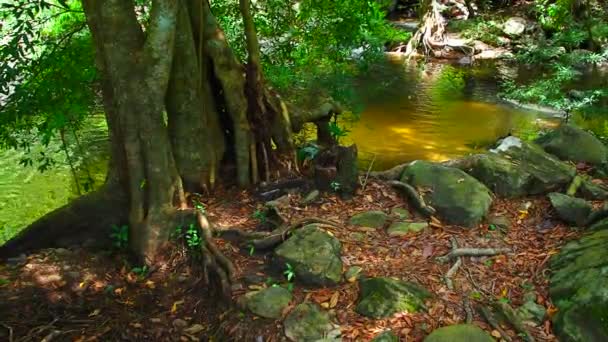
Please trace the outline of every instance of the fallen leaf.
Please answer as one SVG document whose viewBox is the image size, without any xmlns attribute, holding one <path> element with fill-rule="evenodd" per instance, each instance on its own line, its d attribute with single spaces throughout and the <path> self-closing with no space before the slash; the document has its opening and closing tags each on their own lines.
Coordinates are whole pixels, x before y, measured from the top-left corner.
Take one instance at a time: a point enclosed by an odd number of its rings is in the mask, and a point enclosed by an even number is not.
<svg viewBox="0 0 608 342">
<path fill-rule="evenodd" d="M 87 316 L 89 317 L 93 317 L 99 315 L 101 311 L 100 309 L 96 309 Z"/>
<path fill-rule="evenodd" d="M 177 307 L 185 302 L 183 301 L 185 300 L 181 300 L 174 302 L 171 309 L 171 313 L 175 313 L 177 311 Z"/>
<path fill-rule="evenodd" d="M 330 308 L 334 308 L 337 305 L 339 297 L 339 293 L 337 290 L 332 296 L 330 300 L 329 305 Z"/>
<path fill-rule="evenodd" d="M 502 336 L 500 332 L 496 330 L 492 330 L 491 335 L 496 338 L 501 338 Z"/>
</svg>

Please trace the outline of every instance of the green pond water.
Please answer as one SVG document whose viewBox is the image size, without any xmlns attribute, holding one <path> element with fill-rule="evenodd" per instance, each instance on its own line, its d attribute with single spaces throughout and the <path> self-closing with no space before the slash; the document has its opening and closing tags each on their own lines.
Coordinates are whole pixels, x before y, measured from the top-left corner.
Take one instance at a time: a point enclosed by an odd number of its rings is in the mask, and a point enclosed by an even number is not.
<svg viewBox="0 0 608 342">
<path fill-rule="evenodd" d="M 367 168 L 372 159 L 375 169 L 384 169 L 405 162 L 418 159 L 441 161 L 484 150 L 500 137 L 510 133 L 526 138 L 533 138 L 540 129 L 556 125 L 558 120 L 549 116 L 504 104 L 497 97 L 499 78 L 518 71 L 489 63 L 472 67 L 443 64 L 428 64 L 422 67 L 399 58 L 388 57 L 386 62 L 373 67 L 370 72 L 354 81 L 352 94 L 362 110 L 356 114 L 357 120 L 348 120 L 344 123 L 351 131 L 341 143 L 356 143 L 359 149 L 361 168 Z M 64 205 L 84 191 L 84 185 L 91 183 L 90 177 L 98 185 L 102 183 L 105 173 L 108 147 L 107 131 L 102 114 L 89 119 L 79 137 L 79 145 L 71 134 L 67 134 L 70 159 L 75 166 L 79 185 L 75 181 L 67 158 L 58 140 L 50 146 L 55 153 L 56 165 L 42 174 L 34 167 L 24 167 L 17 164 L 24 154 L 16 151 L 0 151 L 0 244 L 30 223 L 52 210 Z M 594 123 L 594 127 L 608 127 L 603 123 Z"/>
</svg>

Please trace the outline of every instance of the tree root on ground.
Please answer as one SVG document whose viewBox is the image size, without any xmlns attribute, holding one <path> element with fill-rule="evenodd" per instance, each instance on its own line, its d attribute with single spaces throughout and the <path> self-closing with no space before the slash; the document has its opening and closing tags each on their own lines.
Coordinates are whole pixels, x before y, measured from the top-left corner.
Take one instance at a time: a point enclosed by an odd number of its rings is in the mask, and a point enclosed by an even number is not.
<svg viewBox="0 0 608 342">
<path fill-rule="evenodd" d="M 236 238 L 243 247 L 252 247 L 258 250 L 264 250 L 273 248 L 288 238 L 292 231 L 307 225 L 314 224 L 335 228 L 342 226 L 339 223 L 315 217 L 308 217 L 298 220 L 291 224 L 285 224 L 271 232 L 246 232 L 239 229 L 227 229 L 215 231 L 220 235 L 223 236 Z"/>
<path fill-rule="evenodd" d="M 224 255 L 217 247 L 213 241 L 212 230 L 211 225 L 207 219 L 201 212 L 197 212 L 197 218 L 200 230 L 202 231 L 203 243 L 201 246 L 201 250 L 203 257 L 203 276 L 206 284 L 210 284 L 211 274 L 215 274 L 218 278 L 221 290 L 221 292 L 225 299 L 231 299 L 231 286 L 235 270 L 234 266 L 231 260 Z"/>
<path fill-rule="evenodd" d="M 441 257 L 436 258 L 437 262 L 444 263 L 454 258 L 466 256 L 493 256 L 501 254 L 506 254 L 512 251 L 508 248 L 458 248 L 453 250 L 447 254 Z"/>
<path fill-rule="evenodd" d="M 494 301 L 492 305 L 506 320 L 523 338 L 526 342 L 533 342 L 535 341 L 533 337 L 525 326 L 525 324 L 520 320 L 512 307 L 507 303 L 498 301 Z"/>
<path fill-rule="evenodd" d="M 371 177 L 383 180 L 398 180 L 401 176 L 405 168 L 411 164 L 409 163 L 405 163 L 396 166 L 390 169 L 383 171 L 374 171 L 369 173 Z"/>
<path fill-rule="evenodd" d="M 448 288 L 448 289 L 453 290 L 454 288 L 452 278 L 456 273 L 462 264 L 462 257 L 458 257 L 456 261 L 453 265 L 447 272 L 445 276 L 445 281 Z M 452 251 L 458 249 L 458 245 L 457 241 L 453 236 L 451 239 L 452 249 Z"/>
<path fill-rule="evenodd" d="M 511 337 L 503 330 L 499 323 L 494 316 L 494 315 L 490 309 L 483 305 L 480 305 L 478 308 L 481 314 L 491 327 L 497 331 L 498 331 L 501 336 L 502 339 L 508 342 L 512 341 Z"/>
<path fill-rule="evenodd" d="M 436 211 L 434 208 L 426 204 L 422 196 L 418 192 L 415 188 L 408 184 L 403 182 L 393 180 L 388 182 L 388 184 L 402 191 L 406 198 L 411 201 L 415 208 L 417 210 L 426 217 L 430 217 L 434 215 Z"/>
</svg>

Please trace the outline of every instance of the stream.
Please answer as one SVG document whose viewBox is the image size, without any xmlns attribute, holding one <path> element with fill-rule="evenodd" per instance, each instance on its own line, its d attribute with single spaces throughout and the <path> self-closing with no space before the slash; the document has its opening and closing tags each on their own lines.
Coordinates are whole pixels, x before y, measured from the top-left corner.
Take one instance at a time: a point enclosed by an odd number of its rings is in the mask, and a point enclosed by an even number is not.
<svg viewBox="0 0 608 342">
<path fill-rule="evenodd" d="M 510 133 L 528 139 L 535 137 L 539 130 L 558 124 L 559 120 L 548 115 L 514 107 L 500 101 L 497 95 L 500 76 L 517 71 L 490 63 L 477 64 L 473 67 L 438 63 L 420 65 L 389 55 L 384 63 L 373 66 L 370 72 L 354 81 L 353 93 L 362 110 L 351 115 L 343 123 L 350 132 L 340 142 L 344 144 L 357 143 L 361 169 L 367 169 L 373 159 L 373 169 L 385 169 L 404 162 L 419 159 L 441 161 L 484 150 L 498 139 Z M 83 185 L 77 186 L 64 150 L 59 142 L 52 142 L 50 148 L 55 152 L 56 165 L 42 174 L 35 167 L 24 167 L 18 164 L 24 153 L 17 151 L 0 151 L 0 245 L 21 229 L 50 211 L 67 203 L 84 191 Z M 107 157 L 107 129 L 102 115 L 93 115 L 85 125 L 85 129 L 79 133 L 81 149 L 74 143 L 75 138 L 68 136 L 69 154 L 80 182 L 94 186 L 103 183 Z"/>
</svg>

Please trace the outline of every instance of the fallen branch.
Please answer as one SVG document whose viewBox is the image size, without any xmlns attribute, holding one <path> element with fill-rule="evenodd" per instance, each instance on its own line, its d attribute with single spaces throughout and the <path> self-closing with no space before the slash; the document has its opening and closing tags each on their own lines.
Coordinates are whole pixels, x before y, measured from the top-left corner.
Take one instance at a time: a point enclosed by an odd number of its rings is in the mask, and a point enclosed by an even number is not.
<svg viewBox="0 0 608 342">
<path fill-rule="evenodd" d="M 444 263 L 454 258 L 466 256 L 493 256 L 501 254 L 506 254 L 512 251 L 508 248 L 460 248 L 453 250 L 444 256 L 436 258 L 437 262 Z"/>
<path fill-rule="evenodd" d="M 511 337 L 503 330 L 490 309 L 485 306 L 481 305 L 478 307 L 480 312 L 485 319 L 491 327 L 497 331 L 498 331 L 501 336 L 502 339 L 508 342 L 512 341 Z"/>
<path fill-rule="evenodd" d="M 466 316 L 465 322 L 468 324 L 472 323 L 473 319 L 473 313 L 469 297 L 468 296 L 464 296 L 463 303 L 464 309 Z"/>
<path fill-rule="evenodd" d="M 434 215 L 436 211 L 434 208 L 426 204 L 423 198 L 414 187 L 406 183 L 398 181 L 389 181 L 388 184 L 402 191 L 407 199 L 411 201 L 416 210 L 426 217 L 430 217 Z"/>
<path fill-rule="evenodd" d="M 452 278 L 458 270 L 462 264 L 462 257 L 459 257 L 455 263 L 453 265 L 448 271 L 445 276 L 446 286 L 447 284 L 448 289 L 453 290 L 454 288 L 453 281 L 452 283 Z M 456 250 L 458 249 L 458 245 L 457 241 L 453 236 L 451 239 L 452 251 Z"/>
<path fill-rule="evenodd" d="M 362 192 L 364 192 L 367 184 L 370 173 L 376 159 L 377 155 L 375 153 L 374 156 L 372 160 L 369 165 L 366 175 L 362 184 Z"/>
</svg>

